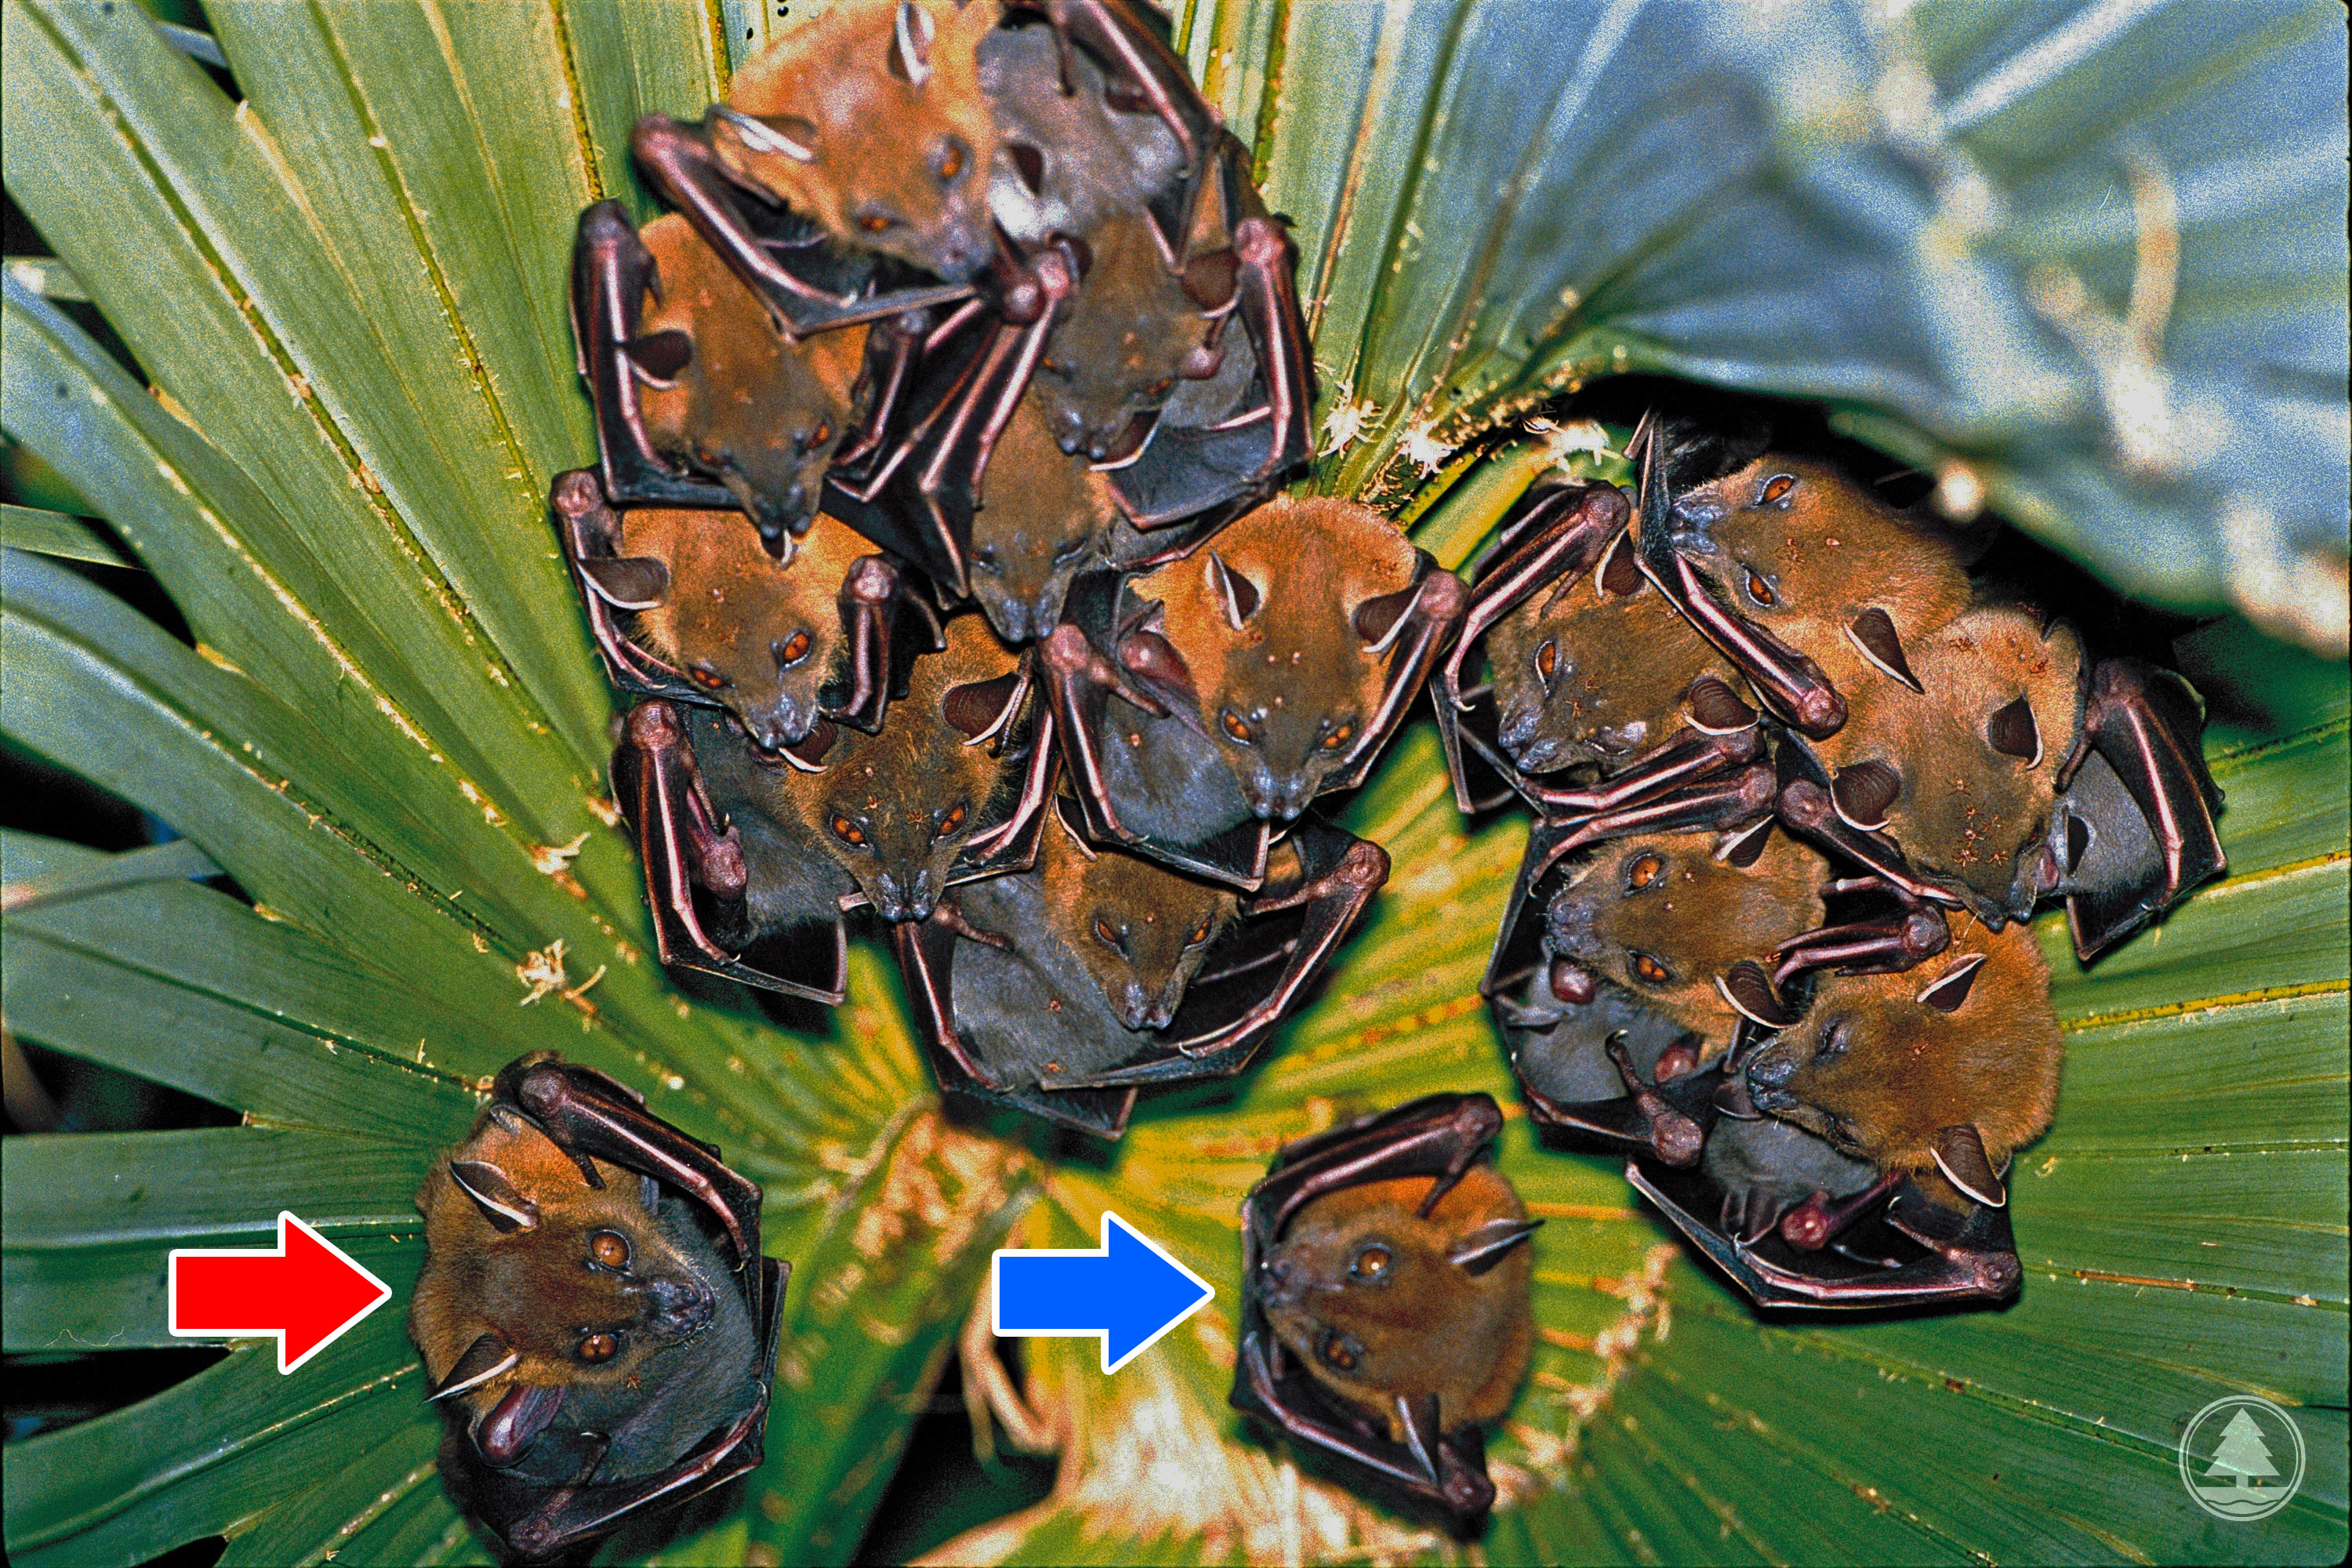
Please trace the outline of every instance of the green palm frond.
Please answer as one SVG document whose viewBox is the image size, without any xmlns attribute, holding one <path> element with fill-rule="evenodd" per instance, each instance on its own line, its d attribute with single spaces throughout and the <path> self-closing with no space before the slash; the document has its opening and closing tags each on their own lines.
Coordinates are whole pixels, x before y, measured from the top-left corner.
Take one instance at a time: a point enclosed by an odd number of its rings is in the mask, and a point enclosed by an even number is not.
<svg viewBox="0 0 2352 1568">
<path fill-rule="evenodd" d="M 631 1533 L 606 1552 L 674 1563 L 850 1559 L 998 1245 L 1088 1245 L 1112 1206 L 1219 1287 L 1215 1303 L 1111 1381 L 1069 1343 L 1033 1342 L 1029 1389 L 1064 1439 L 1053 1496 L 938 1549 L 950 1562 L 1460 1559 L 1465 1548 L 1299 1467 L 1228 1411 L 1240 1195 L 1285 1138 L 1418 1092 L 1478 1087 L 1516 1102 L 1475 988 L 1524 829 L 1463 826 L 1430 733 L 1409 732 L 1348 813 L 1396 870 L 1321 994 L 1242 1081 L 1148 1100 L 1121 1146 L 1087 1154 L 943 1117 L 880 953 L 857 952 L 850 1005 L 803 1034 L 662 974 L 602 772 L 611 710 L 543 508 L 548 479 L 593 452 L 562 301 L 573 217 L 601 195 L 652 211 L 625 159 L 638 114 L 698 114 L 779 20 L 767 4 L 215 4 L 208 12 L 241 100 L 129 5 L 5 0 L 5 182 L 59 259 L 6 269 L 0 421 L 67 489 L 5 511 L 4 731 L 16 744 L 156 814 L 189 842 L 111 857 L 20 833 L 4 837 L 7 1029 L 240 1112 L 237 1127 L 7 1139 L 1 1284 L 11 1356 L 163 1345 L 163 1255 L 174 1245 L 262 1245 L 290 1206 L 393 1285 L 399 1299 L 290 1378 L 250 1343 L 162 1395 L 8 1447 L 7 1550 L 27 1564 L 127 1564 L 218 1534 L 232 1563 L 482 1561 L 432 1466 L 437 1434 L 399 1311 L 422 1256 L 411 1194 L 500 1063 L 542 1046 L 614 1072 L 767 1186 L 770 1249 L 795 1262 L 766 1468 L 677 1540 Z M 2346 1547 L 2347 812 L 2344 37 L 2333 5 L 1927 4 L 1780 12 L 1738 4 L 1178 5 L 1179 40 L 1296 226 L 1332 446 L 1311 482 L 1392 508 L 1456 565 L 1559 453 L 1523 424 L 1555 390 L 1627 369 L 1804 398 L 2137 595 L 2233 615 L 2183 644 L 2208 700 L 2231 875 L 2085 973 L 2048 933 L 2070 1048 L 2058 1119 L 2014 1178 L 2024 1299 L 2010 1311 L 1843 1325 L 1758 1317 L 1670 1243 L 1609 1161 L 1540 1147 L 1515 1117 L 1500 1160 L 1538 1214 L 1538 1369 L 1493 1447 L 1503 1493 L 1484 1560 L 2338 1559 Z M 2296 1503 L 2261 1526 L 2209 1521 L 2179 1488 L 2171 1446 L 2196 1408 L 2240 1390 L 2292 1408 L 2312 1459 Z M 180 608 L 193 648 L 104 590 L 117 539 Z M 88 331 L 95 308 L 137 373 Z"/>
</svg>

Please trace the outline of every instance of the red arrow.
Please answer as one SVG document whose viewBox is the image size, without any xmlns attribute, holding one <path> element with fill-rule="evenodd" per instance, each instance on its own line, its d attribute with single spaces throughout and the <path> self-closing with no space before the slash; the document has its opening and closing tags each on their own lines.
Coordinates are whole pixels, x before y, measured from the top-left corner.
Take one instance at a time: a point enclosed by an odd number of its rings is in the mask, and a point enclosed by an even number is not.
<svg viewBox="0 0 2352 1568">
<path fill-rule="evenodd" d="M 278 1217 L 278 1245 L 275 1250 L 176 1249 L 168 1254 L 168 1331 L 178 1337 L 232 1338 L 274 1336 L 279 1341 L 278 1371 L 290 1373 L 366 1317 L 392 1295 L 391 1288 L 293 1214 L 282 1210 Z"/>
</svg>

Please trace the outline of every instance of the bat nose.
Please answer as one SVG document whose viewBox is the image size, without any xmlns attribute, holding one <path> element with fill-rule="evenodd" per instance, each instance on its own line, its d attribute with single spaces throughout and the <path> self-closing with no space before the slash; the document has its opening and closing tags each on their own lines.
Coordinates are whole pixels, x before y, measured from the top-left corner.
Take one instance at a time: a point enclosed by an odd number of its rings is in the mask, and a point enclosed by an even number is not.
<svg viewBox="0 0 2352 1568">
<path fill-rule="evenodd" d="M 715 1300 L 709 1287 L 698 1279 L 661 1278 L 647 1281 L 643 1289 L 649 1308 L 648 1325 L 650 1331 L 666 1337 L 681 1338 L 696 1333 L 709 1324 L 715 1313 Z"/>
<path fill-rule="evenodd" d="M 1515 744 L 1509 736 L 1503 737 L 1505 748 L 1515 759 L 1522 769 L 1530 772 L 1546 772 L 1559 766 L 1563 760 L 1564 748 L 1559 738 L 1548 735 L 1532 737 Z"/>
<path fill-rule="evenodd" d="M 1782 1088 L 1795 1073 L 1797 1065 L 1791 1057 L 1777 1052 L 1760 1053 L 1748 1066 L 1746 1074 L 1750 1099 L 1759 1107 L 1766 1109 L 1784 1108 L 1792 1102 L 1791 1097 L 1782 1091 Z"/>
<path fill-rule="evenodd" d="M 1140 982 L 1129 981 L 1121 1014 L 1124 1026 L 1132 1031 L 1156 1030 L 1165 1026 L 1171 1016 L 1164 1000 L 1151 995 Z"/>
</svg>

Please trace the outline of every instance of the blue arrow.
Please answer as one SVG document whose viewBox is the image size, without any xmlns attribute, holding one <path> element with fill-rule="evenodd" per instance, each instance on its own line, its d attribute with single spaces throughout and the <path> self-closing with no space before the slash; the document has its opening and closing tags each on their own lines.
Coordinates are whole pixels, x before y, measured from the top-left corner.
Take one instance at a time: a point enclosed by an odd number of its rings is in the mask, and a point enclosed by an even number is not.
<svg viewBox="0 0 2352 1568">
<path fill-rule="evenodd" d="M 1103 1372 L 1111 1374 L 1213 1298 L 1214 1289 L 1161 1247 L 1107 1210 L 1102 1216 L 1103 1246 L 1094 1249 L 998 1249 L 993 1255 L 993 1331 L 1001 1337 L 1102 1337 Z"/>
</svg>

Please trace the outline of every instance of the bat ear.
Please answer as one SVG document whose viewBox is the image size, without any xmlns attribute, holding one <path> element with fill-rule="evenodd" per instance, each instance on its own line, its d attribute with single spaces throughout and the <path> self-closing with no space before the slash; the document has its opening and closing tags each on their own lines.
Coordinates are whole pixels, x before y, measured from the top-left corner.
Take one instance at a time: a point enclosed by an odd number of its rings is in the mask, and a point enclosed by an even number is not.
<svg viewBox="0 0 2352 1568">
<path fill-rule="evenodd" d="M 1947 967 L 1937 978 L 1916 994 L 1915 1000 L 1947 1014 L 1954 1013 L 1965 1003 L 1978 973 L 1987 961 L 1984 952 L 1964 954 Z"/>
<path fill-rule="evenodd" d="M 520 1191 L 504 1171 L 493 1164 L 478 1161 L 452 1161 L 448 1168 L 453 1180 L 496 1230 L 504 1235 L 534 1228 L 539 1223 L 538 1205 Z"/>
<path fill-rule="evenodd" d="M 1886 814 L 1901 795 L 1902 775 L 1895 766 L 1881 760 L 1870 759 L 1853 763 L 1837 771 L 1830 792 L 1836 813 L 1848 826 L 1864 832 L 1874 832 L 1887 827 Z"/>
<path fill-rule="evenodd" d="M 1743 1016 L 1769 1029 L 1780 1029 L 1798 1021 L 1799 1015 L 1787 1007 L 1778 997 L 1763 967 L 1752 960 L 1741 960 L 1716 979 L 1717 987 L 1728 1005 Z"/>
<path fill-rule="evenodd" d="M 1924 687 L 1908 666 L 1902 642 L 1890 616 L 1884 609 L 1874 605 L 1862 611 L 1850 622 L 1846 631 L 1847 637 L 1872 664 L 1915 692 L 1924 692 Z"/>
<path fill-rule="evenodd" d="M 1236 631 L 1242 630 L 1261 605 L 1261 596 L 1255 585 L 1246 577 L 1232 570 L 1213 550 L 1208 552 L 1208 575 L 1213 590 L 1218 594 L 1230 626 Z"/>
<path fill-rule="evenodd" d="M 2006 1187 L 1992 1165 L 1978 1129 L 1972 1123 L 1940 1129 L 1931 1148 L 1932 1158 L 1945 1177 L 1966 1195 L 1989 1207 L 2006 1206 Z"/>
<path fill-rule="evenodd" d="M 2000 753 L 2025 761 L 2029 769 L 2038 766 L 2042 755 L 2042 737 L 2028 698 L 2022 695 L 1996 711 L 1988 721 L 1986 735 L 1990 747 Z"/>
<path fill-rule="evenodd" d="M 942 699 L 942 714 L 948 722 L 969 739 L 976 739 L 995 725 L 1019 683 L 1018 670 L 985 681 L 968 683 L 950 688 Z"/>
<path fill-rule="evenodd" d="M 668 329 L 633 338 L 621 346 L 634 365 L 657 383 L 669 384 L 692 363 L 694 355 L 692 337 L 683 330 Z"/>
<path fill-rule="evenodd" d="M 514 1463 L 533 1440 L 551 1423 L 561 1407 L 565 1391 L 562 1388 L 524 1385 L 510 1390 L 477 1425 L 473 1433 L 477 1447 L 492 1466 L 503 1468 Z"/>
<path fill-rule="evenodd" d="M 1630 527 L 1621 531 L 1604 555 L 1594 579 L 1596 595 L 1602 597 L 1629 597 L 1638 595 L 1648 584 L 1641 572 L 1638 554 Z"/>
<path fill-rule="evenodd" d="M 494 1333 L 486 1332 L 478 1336 L 429 1397 L 427 1403 L 436 1402 L 468 1392 L 510 1371 L 520 1363 L 520 1354 Z"/>
<path fill-rule="evenodd" d="M 619 558 L 583 558 L 575 562 L 599 597 L 617 609 L 641 611 L 657 606 L 667 598 L 671 574 L 663 562 L 653 557 L 623 557 Z"/>
<path fill-rule="evenodd" d="M 1514 1247 L 1525 1242 L 1543 1222 L 1537 1220 L 1497 1219 L 1485 1224 L 1456 1241 L 1447 1253 L 1447 1259 L 1474 1276 L 1489 1271 Z"/>
<path fill-rule="evenodd" d="M 1713 856 L 1717 860 L 1742 869 L 1753 867 L 1761 858 L 1777 819 L 1768 816 L 1752 826 L 1726 833 L 1719 837 Z"/>
<path fill-rule="evenodd" d="M 911 0 L 901 0 L 897 9 L 889 63 L 890 71 L 918 88 L 925 86 L 932 75 L 931 50 L 937 26 L 929 13 Z"/>
<path fill-rule="evenodd" d="M 1420 591 L 1417 584 L 1365 601 L 1356 608 L 1351 620 L 1361 641 L 1376 647 L 1384 642 L 1396 628 L 1399 621 L 1410 608 Z"/>
<path fill-rule="evenodd" d="M 711 114 L 734 128 L 744 142 L 753 150 L 777 154 L 801 163 L 813 163 L 818 157 L 814 146 L 817 128 L 811 122 L 798 117 L 785 117 L 778 128 L 725 105 L 713 105 Z"/>
</svg>

